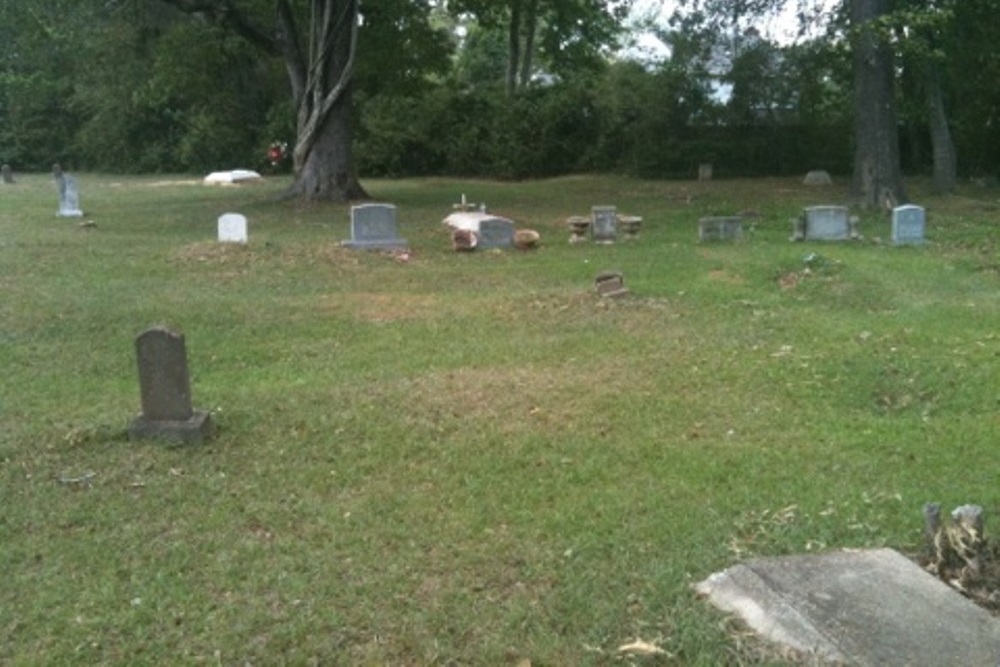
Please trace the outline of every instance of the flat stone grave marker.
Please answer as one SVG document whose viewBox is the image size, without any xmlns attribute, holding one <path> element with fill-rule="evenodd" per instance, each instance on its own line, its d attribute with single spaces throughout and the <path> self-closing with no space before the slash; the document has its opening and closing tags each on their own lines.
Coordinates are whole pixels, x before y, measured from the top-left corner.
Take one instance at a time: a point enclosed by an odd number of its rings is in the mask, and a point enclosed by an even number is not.
<svg viewBox="0 0 1000 667">
<path fill-rule="evenodd" d="M 807 173 L 803 180 L 803 184 L 813 186 L 821 186 L 832 185 L 832 179 L 827 171 L 819 170 L 814 170 Z"/>
<path fill-rule="evenodd" d="M 59 191 L 59 209 L 57 215 L 61 217 L 82 217 L 83 213 L 79 205 L 79 191 L 77 183 L 74 177 L 66 173 L 60 173 L 57 177 L 57 184 Z"/>
<path fill-rule="evenodd" d="M 512 220 L 483 211 L 458 211 L 448 215 L 443 222 L 457 232 L 469 232 L 475 235 L 475 242 L 472 246 L 479 249 L 508 248 L 513 246 L 515 235 L 514 224 Z"/>
<path fill-rule="evenodd" d="M 910 244 L 920 244 L 924 242 L 926 215 L 925 209 L 916 205 L 905 205 L 894 208 L 892 214 L 892 225 L 891 229 L 892 241 L 895 245 Z"/>
<path fill-rule="evenodd" d="M 158 439 L 182 443 L 201 443 L 210 436 L 213 428 L 210 413 L 192 409 L 190 382 L 188 371 L 184 336 L 165 327 L 153 327 L 138 335 L 135 344 L 140 383 L 142 413 L 133 420 L 129 427 L 130 439 Z"/>
<path fill-rule="evenodd" d="M 212 172 L 203 179 L 203 183 L 207 185 L 236 185 L 248 183 L 262 182 L 262 177 L 257 171 L 242 169 L 235 169 L 227 171 Z"/>
<path fill-rule="evenodd" d="M 248 243 L 248 227 L 247 218 L 241 214 L 235 213 L 226 213 L 218 218 L 218 241 L 223 242 Z"/>
<path fill-rule="evenodd" d="M 856 220 L 850 216 L 846 206 L 821 205 L 820 206 L 806 207 L 800 217 L 794 221 L 792 240 L 797 241 L 842 241 L 857 238 L 856 225 Z"/>
<path fill-rule="evenodd" d="M 699 241 L 704 242 L 737 240 L 743 237 L 742 217 L 738 216 L 729 216 L 727 217 L 707 217 L 699 219 Z"/>
<path fill-rule="evenodd" d="M 593 241 L 599 243 L 614 243 L 617 237 L 617 211 L 615 206 L 594 206 L 592 209 L 592 219 L 591 232 Z"/>
<path fill-rule="evenodd" d="M 352 206 L 351 211 L 351 239 L 342 241 L 343 246 L 351 248 L 369 250 L 388 250 L 405 249 L 409 246 L 406 240 L 398 236 L 396 218 L 396 207 L 390 204 L 378 203 L 371 203 Z"/>
<path fill-rule="evenodd" d="M 0 173 L 2 176 L 3 183 L 8 184 L 14 184 L 13 171 L 9 164 L 4 163 L 0 168 Z"/>
<path fill-rule="evenodd" d="M 940 667 L 946 665 L 977 665 L 995 667 L 1000 659 L 1000 621 L 901 554 L 891 549 L 874 549 L 745 561 L 698 583 L 694 588 L 717 608 L 735 614 L 765 638 L 824 661 L 864 667 Z"/>
</svg>

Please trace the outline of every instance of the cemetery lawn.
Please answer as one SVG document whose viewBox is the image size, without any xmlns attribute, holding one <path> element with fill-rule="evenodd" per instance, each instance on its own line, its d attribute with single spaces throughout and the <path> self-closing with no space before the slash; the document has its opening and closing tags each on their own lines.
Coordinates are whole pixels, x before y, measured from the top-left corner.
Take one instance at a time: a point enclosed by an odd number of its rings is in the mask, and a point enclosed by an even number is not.
<svg viewBox="0 0 1000 667">
<path fill-rule="evenodd" d="M 982 504 L 991 536 L 1000 499 L 997 437 L 1000 432 L 1000 190 L 965 187 L 955 197 L 935 197 L 921 180 L 907 183 L 916 203 L 928 208 L 927 245 L 894 248 L 883 214 L 862 215 L 863 240 L 849 243 L 790 243 L 791 219 L 806 205 L 845 203 L 845 187 L 807 188 L 796 178 L 696 183 L 585 176 L 524 183 L 438 180 L 366 181 L 374 200 L 395 203 L 412 256 L 347 251 L 348 206 L 277 203 L 284 178 L 253 186 L 208 187 L 180 178 L 78 175 L 84 219 L 56 218 L 57 196 L 50 175 L 19 175 L 17 185 L 0 185 L 0 559 L 0 664 L 245 665 L 664 665 L 775 664 L 780 658 L 694 595 L 692 584 L 747 557 L 881 546 L 913 554 L 921 549 L 922 503 Z M 157 323 L 185 333 L 195 407 L 212 411 L 219 433 L 205 446 L 180 448 L 127 440 L 126 424 L 140 411 L 134 337 Z M 441 220 L 462 194 L 543 237 L 536 251 L 453 252 Z M 645 219 L 639 240 L 607 246 L 569 245 L 565 218 L 604 203 Z M 697 219 L 749 210 L 760 214 L 741 243 L 698 244 Z M 247 245 L 216 243 L 216 217 L 231 210 L 249 217 Z M 622 270 L 630 296 L 598 299 L 593 277 L 605 269 Z M 639 638 L 656 652 L 619 651 Z"/>
</svg>

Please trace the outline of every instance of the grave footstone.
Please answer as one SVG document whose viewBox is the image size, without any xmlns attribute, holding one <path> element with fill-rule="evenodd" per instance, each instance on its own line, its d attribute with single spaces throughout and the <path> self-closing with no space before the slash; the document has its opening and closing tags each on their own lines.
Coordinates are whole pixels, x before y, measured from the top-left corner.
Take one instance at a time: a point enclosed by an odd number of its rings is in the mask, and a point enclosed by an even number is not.
<svg viewBox="0 0 1000 667">
<path fill-rule="evenodd" d="M 8 184 L 14 184 L 15 182 L 12 169 L 9 164 L 4 163 L 0 168 L 0 173 L 2 176 L 3 183 Z"/>
<path fill-rule="evenodd" d="M 743 237 L 742 217 L 738 216 L 729 216 L 727 217 L 707 217 L 699 219 L 699 241 L 704 242 L 737 240 Z"/>
<path fill-rule="evenodd" d="M 594 206 L 592 209 L 592 221 L 591 230 L 592 238 L 594 242 L 606 244 L 615 242 L 617 237 L 617 211 L 615 206 Z"/>
<path fill-rule="evenodd" d="M 978 665 L 994 667 L 1000 663 L 1000 621 L 901 554 L 891 549 L 858 550 L 745 561 L 696 584 L 696 590 L 720 610 L 736 614 L 761 636 L 826 663 L 879 667 L 940 667 L 944 665 Z"/>
<path fill-rule="evenodd" d="M 396 206 L 382 203 L 371 203 L 352 206 L 351 213 L 351 239 L 342 241 L 341 244 L 346 247 L 367 250 L 390 250 L 405 249 L 409 246 L 406 240 L 398 236 L 396 218 Z"/>
<path fill-rule="evenodd" d="M 59 192 L 59 209 L 57 215 L 60 217 L 82 217 L 83 213 L 79 205 L 79 191 L 77 183 L 74 177 L 69 174 L 60 171 L 56 179 Z"/>
<path fill-rule="evenodd" d="M 188 371 L 184 336 L 165 327 L 153 327 L 140 334 L 135 342 L 140 384 L 142 413 L 133 420 L 129 427 L 130 439 L 157 439 L 181 443 L 200 443 L 210 437 L 213 428 L 210 413 L 192 409 L 190 380 Z"/>
<path fill-rule="evenodd" d="M 218 242 L 243 243 L 248 243 L 248 226 L 246 217 L 241 214 L 235 213 L 226 213 L 218 218 Z"/>
<path fill-rule="evenodd" d="M 842 241 L 859 238 L 856 229 L 857 219 L 849 215 L 848 209 L 843 206 L 822 205 L 804 208 L 802 215 L 794 221 L 792 241 Z"/>
<path fill-rule="evenodd" d="M 904 205 L 894 208 L 892 214 L 892 242 L 897 245 L 910 244 L 920 244 L 924 242 L 925 225 L 926 217 L 925 209 L 916 205 Z"/>
</svg>

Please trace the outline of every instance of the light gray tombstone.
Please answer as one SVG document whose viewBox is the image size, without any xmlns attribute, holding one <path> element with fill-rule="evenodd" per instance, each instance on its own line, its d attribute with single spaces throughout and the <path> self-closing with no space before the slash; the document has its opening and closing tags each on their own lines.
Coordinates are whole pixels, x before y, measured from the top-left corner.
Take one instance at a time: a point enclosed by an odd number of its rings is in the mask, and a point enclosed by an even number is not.
<svg viewBox="0 0 1000 667">
<path fill-rule="evenodd" d="M 487 217 L 479 222 L 478 237 L 477 248 L 482 249 L 505 248 L 512 247 L 514 242 L 514 226 L 513 222 L 507 219 L 498 217 Z"/>
<path fill-rule="evenodd" d="M 699 241 L 704 242 L 737 240 L 743 238 L 742 217 L 738 216 L 730 216 L 728 217 L 707 217 L 699 219 Z"/>
<path fill-rule="evenodd" d="M 698 169 L 698 181 L 711 181 L 713 177 L 713 167 L 712 163 L 700 163 Z"/>
<path fill-rule="evenodd" d="M 593 241 L 599 243 L 614 243 L 617 237 L 617 214 L 616 207 L 612 206 L 594 206 L 592 209 L 592 219 L 591 232 Z"/>
<path fill-rule="evenodd" d="M 129 425 L 130 439 L 159 439 L 183 444 L 200 443 L 210 437 L 213 428 L 210 412 L 193 410 L 184 335 L 163 327 L 153 327 L 140 334 L 135 342 L 139 375 L 142 411 Z"/>
<path fill-rule="evenodd" d="M 218 242 L 248 243 L 248 227 L 246 217 L 241 214 L 235 213 L 226 213 L 218 218 Z"/>
<path fill-rule="evenodd" d="M 803 184 L 813 186 L 823 186 L 832 185 L 832 180 L 828 172 L 821 170 L 814 170 L 807 173 L 803 180 Z"/>
<path fill-rule="evenodd" d="M 3 183 L 8 184 L 14 184 L 15 182 L 12 169 L 9 164 L 4 163 L 0 168 L 0 173 L 2 176 Z"/>
<path fill-rule="evenodd" d="M 360 249 L 385 250 L 406 249 L 408 245 L 406 240 L 398 236 L 396 220 L 396 207 L 392 204 L 372 203 L 353 206 L 351 210 L 351 239 L 342 241 L 341 244 L 346 247 Z"/>
<path fill-rule="evenodd" d="M 57 215 L 60 217 L 82 217 L 83 213 L 79 205 L 79 191 L 75 178 L 69 174 L 65 173 L 60 173 L 56 178 L 59 191 L 59 209 Z"/>
<path fill-rule="evenodd" d="M 843 241 L 858 238 L 856 227 L 857 220 L 849 215 L 847 207 L 841 206 L 824 205 L 805 208 L 801 216 L 794 221 L 792 241 Z"/>
<path fill-rule="evenodd" d="M 892 242 L 897 245 L 908 244 L 920 244 L 924 242 L 926 216 L 925 209 L 916 205 L 905 205 L 894 208 L 892 214 Z"/>
</svg>

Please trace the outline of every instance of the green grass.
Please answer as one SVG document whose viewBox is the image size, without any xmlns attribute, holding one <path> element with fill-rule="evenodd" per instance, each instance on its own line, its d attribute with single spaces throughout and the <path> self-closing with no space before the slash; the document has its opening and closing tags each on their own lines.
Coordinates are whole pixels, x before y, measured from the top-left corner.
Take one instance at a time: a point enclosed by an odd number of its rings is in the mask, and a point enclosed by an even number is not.
<svg viewBox="0 0 1000 667">
<path fill-rule="evenodd" d="M 0 192 L 0 562 L 7 576 L 0 593 L 0 662 L 5 664 L 450 665 L 758 664 L 777 661 L 694 595 L 691 584 L 748 556 L 885 545 L 912 552 L 920 541 L 922 503 L 1000 505 L 996 444 L 1000 426 L 1000 264 L 996 221 L 1000 192 L 978 189 L 941 199 L 917 181 L 909 187 L 929 210 L 928 245 L 896 248 L 887 243 L 890 222 L 878 214 L 862 218 L 863 242 L 792 244 L 790 219 L 806 204 L 843 202 L 846 191 L 807 189 L 791 179 L 698 183 L 579 177 L 527 183 L 433 180 L 367 182 L 374 199 L 394 202 L 414 255 L 409 262 L 337 247 L 348 234 L 348 206 L 277 203 L 280 181 L 244 188 L 211 188 L 162 179 L 83 175 L 78 178 L 90 229 L 56 217 L 56 193 L 49 177 L 26 175 Z M 124 428 L 140 407 L 133 344 L 137 333 L 160 322 L 185 332 L 196 407 L 213 410 L 220 433 L 206 446 L 187 448 L 127 442 Z M 453 253 L 440 221 L 462 194 L 543 234 L 536 252 Z M 564 219 L 599 203 L 645 217 L 640 241 L 607 247 L 569 245 Z M 736 244 L 698 245 L 696 219 L 748 209 L 762 215 L 748 239 Z M 215 218 L 228 210 L 249 216 L 251 241 L 245 248 L 215 244 Z M 623 300 L 598 300 L 592 278 L 602 269 L 621 269 L 632 294 Z M 616 648 L 637 637 L 659 644 L 669 655 L 623 657 Z M 93 472 L 90 486 L 59 481 Z M 824 258 L 806 271 L 810 251 Z"/>
</svg>

